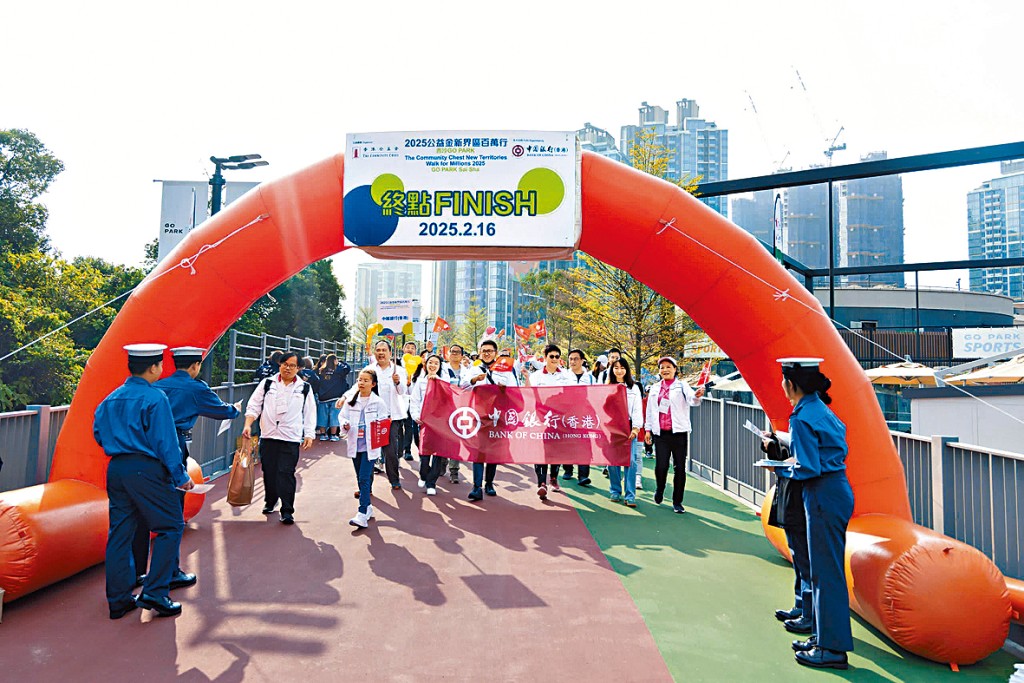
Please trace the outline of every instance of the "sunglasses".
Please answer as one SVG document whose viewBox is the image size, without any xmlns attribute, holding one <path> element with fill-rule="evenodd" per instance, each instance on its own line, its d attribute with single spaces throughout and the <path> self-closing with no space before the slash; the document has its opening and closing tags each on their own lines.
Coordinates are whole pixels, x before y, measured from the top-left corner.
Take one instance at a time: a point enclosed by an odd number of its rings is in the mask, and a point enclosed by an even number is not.
<svg viewBox="0 0 1024 683">
<path fill-rule="evenodd" d="M 550 359 L 560 359 L 560 354 L 549 354 L 547 357 Z"/>
</svg>

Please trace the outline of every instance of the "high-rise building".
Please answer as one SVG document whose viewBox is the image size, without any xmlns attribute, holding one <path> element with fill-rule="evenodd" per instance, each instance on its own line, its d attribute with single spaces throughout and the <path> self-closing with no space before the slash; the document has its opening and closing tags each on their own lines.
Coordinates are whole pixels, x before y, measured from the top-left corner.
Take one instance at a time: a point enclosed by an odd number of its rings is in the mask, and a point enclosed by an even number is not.
<svg viewBox="0 0 1024 683">
<path fill-rule="evenodd" d="M 376 311 L 377 303 L 382 299 L 419 299 L 421 291 L 421 265 L 399 261 L 362 263 L 357 267 L 355 294 L 356 316 L 361 307 Z"/>
<path fill-rule="evenodd" d="M 594 152 L 623 163 L 628 163 L 627 157 L 616 147 L 616 140 L 612 134 L 587 122 L 583 127 L 576 132 L 582 150 Z"/>
<path fill-rule="evenodd" d="M 838 267 L 850 267 L 900 264 L 904 262 L 903 192 L 901 175 L 887 175 L 840 182 L 833 195 L 837 203 L 836 213 L 839 229 Z M 844 283 L 864 285 L 885 284 L 904 287 L 904 273 L 883 273 L 854 275 L 843 277 Z M 887 159 L 886 151 L 871 153 L 860 158 L 863 163 Z"/>
<path fill-rule="evenodd" d="M 775 193 L 769 189 L 751 193 L 752 197 L 736 197 L 731 200 L 731 221 L 738 225 L 769 246 L 773 245 L 775 210 Z"/>
<path fill-rule="evenodd" d="M 968 222 L 968 247 L 970 260 L 1023 257 L 1021 207 L 1024 202 L 1024 161 L 1001 162 L 1001 176 L 986 182 L 967 194 Z M 1004 268 L 969 269 L 970 287 L 972 291 L 996 293 L 1008 296 L 1017 301 L 1024 301 L 1024 268 L 1020 267 Z"/>
<path fill-rule="evenodd" d="M 643 129 L 654 134 L 653 142 L 667 149 L 670 155 L 666 175 L 667 179 L 677 181 L 685 177 L 700 178 L 701 182 L 714 182 L 728 179 L 728 130 L 719 128 L 716 123 L 700 118 L 698 104 L 694 100 L 682 99 L 676 102 L 676 123 L 673 127 L 669 122 L 669 112 L 661 107 L 643 102 L 640 107 L 638 125 L 629 125 L 621 127 L 620 148 L 627 156 L 638 133 Z M 727 199 L 723 197 L 711 197 L 700 200 L 723 215 L 727 214 Z"/>
</svg>

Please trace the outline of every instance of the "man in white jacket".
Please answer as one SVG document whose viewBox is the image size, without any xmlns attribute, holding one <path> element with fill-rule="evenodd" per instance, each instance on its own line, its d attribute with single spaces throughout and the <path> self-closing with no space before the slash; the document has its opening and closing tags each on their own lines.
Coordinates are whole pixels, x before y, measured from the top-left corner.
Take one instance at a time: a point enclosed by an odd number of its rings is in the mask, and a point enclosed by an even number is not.
<svg viewBox="0 0 1024 683">
<path fill-rule="evenodd" d="M 391 426 L 388 445 L 382 448 L 386 473 L 392 488 L 396 490 L 401 488 L 399 472 L 399 450 L 403 443 L 403 420 L 408 416 L 408 376 L 406 370 L 393 362 L 390 342 L 381 339 L 374 346 L 375 361 L 364 368 L 377 374 L 379 396 L 390 409 Z"/>
<path fill-rule="evenodd" d="M 484 385 L 518 386 L 518 381 L 515 374 L 511 369 L 500 370 L 496 364 L 497 358 L 497 343 L 491 339 L 486 339 L 480 343 L 479 350 L 481 364 L 467 367 L 461 376 L 464 386 L 474 387 Z M 493 481 L 496 473 L 497 465 L 493 464 L 473 463 L 473 488 L 468 496 L 469 500 L 476 501 L 482 500 L 485 493 L 489 496 L 496 496 L 497 492 L 493 485 Z"/>
<path fill-rule="evenodd" d="M 561 353 L 560 348 L 553 344 L 548 344 L 543 351 L 543 356 L 545 364 L 543 368 L 525 376 L 527 387 L 566 386 L 576 383 L 575 378 L 571 372 L 560 366 Z M 546 499 L 548 491 L 548 464 L 539 464 L 534 466 L 538 481 L 538 496 L 542 499 Z M 561 491 L 558 481 L 558 473 L 560 465 L 552 463 L 550 467 L 550 489 L 555 492 Z M 553 441 L 544 441 L 546 456 L 549 451 L 558 451 Z"/>
<path fill-rule="evenodd" d="M 271 514 L 280 499 L 281 504 L 280 521 L 285 524 L 294 524 L 294 501 L 297 488 L 295 474 L 300 449 L 307 450 L 311 447 L 315 434 L 317 406 L 316 399 L 309 384 L 298 376 L 299 356 L 292 351 L 281 354 L 279 373 L 260 382 L 247 403 L 243 436 L 251 439 L 253 422 L 259 417 L 260 433 L 260 456 L 263 472 L 265 495 L 264 514 Z"/>
</svg>

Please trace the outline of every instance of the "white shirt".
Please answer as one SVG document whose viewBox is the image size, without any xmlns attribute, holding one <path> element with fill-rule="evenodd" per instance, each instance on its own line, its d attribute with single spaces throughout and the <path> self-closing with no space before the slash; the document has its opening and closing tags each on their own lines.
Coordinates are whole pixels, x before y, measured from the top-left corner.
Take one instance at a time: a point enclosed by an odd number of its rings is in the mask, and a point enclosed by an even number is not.
<svg viewBox="0 0 1024 683">
<path fill-rule="evenodd" d="M 421 417 L 423 404 L 428 385 L 429 378 L 425 373 L 417 379 L 416 383 L 412 385 L 412 391 L 410 399 L 410 415 L 414 420 L 419 421 Z M 444 377 L 437 377 L 437 381 L 446 381 Z M 453 381 L 448 383 L 455 384 Z"/>
<path fill-rule="evenodd" d="M 627 401 L 628 411 L 630 418 L 631 428 L 642 428 L 644 425 L 644 420 L 642 408 L 642 399 L 640 386 L 636 383 L 631 388 L 627 386 Z"/>
<path fill-rule="evenodd" d="M 666 406 L 671 410 L 672 428 L 672 433 L 691 432 L 690 411 L 690 406 L 696 406 L 700 404 L 701 399 L 697 397 L 694 390 L 682 379 L 676 378 L 669 390 L 668 401 L 663 405 L 659 399 L 663 381 L 659 380 L 652 385 L 648 394 L 647 414 L 644 427 L 654 435 L 660 435 L 660 414 Z"/>
<path fill-rule="evenodd" d="M 513 371 L 504 371 L 486 372 L 483 364 L 479 365 L 472 365 L 464 370 L 462 377 L 463 386 L 477 386 L 486 384 L 490 384 L 502 386 L 519 386 L 518 379 Z M 480 375 L 485 375 L 485 378 L 475 384 L 470 384 L 470 379 Z"/>
<path fill-rule="evenodd" d="M 339 422 L 346 436 L 347 446 L 346 456 L 354 459 L 358 453 L 358 427 L 361 415 L 366 429 L 365 436 L 367 447 L 367 457 L 372 460 L 379 457 L 381 448 L 370 448 L 370 423 L 389 418 L 389 408 L 379 396 L 372 393 L 367 397 L 357 397 L 356 406 L 349 406 L 353 392 L 349 391 L 343 398 L 344 402 L 339 413 Z"/>
<path fill-rule="evenodd" d="M 530 374 L 530 383 L 531 387 L 555 386 L 567 386 L 572 384 L 576 384 L 576 378 L 574 374 L 564 368 L 559 368 L 555 373 L 549 373 L 545 370 L 539 370 Z"/>
<path fill-rule="evenodd" d="M 290 385 L 284 385 L 279 374 L 272 376 L 269 390 L 265 392 L 267 380 L 260 381 L 247 403 L 245 415 L 259 419 L 261 438 L 292 442 L 300 442 L 315 435 L 316 419 L 316 400 L 311 387 L 303 400 L 303 388 L 307 383 L 298 376 Z"/>
<path fill-rule="evenodd" d="M 602 383 L 595 379 L 592 373 L 584 369 L 582 375 L 578 376 L 570 369 L 567 370 L 570 380 L 570 384 L 589 385 L 599 384 Z"/>
<path fill-rule="evenodd" d="M 373 371 L 377 377 L 379 396 L 390 409 L 391 413 L 390 417 L 394 420 L 401 420 L 408 416 L 408 399 L 402 398 L 407 396 L 408 375 L 405 369 L 395 363 L 393 358 L 387 368 L 382 368 L 376 361 L 366 366 L 365 370 Z M 392 377 L 396 372 L 399 376 L 399 382 L 396 387 Z"/>
</svg>

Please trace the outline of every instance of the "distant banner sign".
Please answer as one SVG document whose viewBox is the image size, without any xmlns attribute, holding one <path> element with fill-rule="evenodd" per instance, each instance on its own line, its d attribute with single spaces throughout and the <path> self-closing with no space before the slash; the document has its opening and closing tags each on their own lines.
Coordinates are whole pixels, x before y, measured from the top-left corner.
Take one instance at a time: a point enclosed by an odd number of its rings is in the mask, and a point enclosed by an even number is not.
<svg viewBox="0 0 1024 683">
<path fill-rule="evenodd" d="M 394 333 L 411 333 L 413 325 L 417 320 L 419 315 L 419 301 L 415 299 L 381 299 L 377 305 L 377 311 L 378 321 L 385 330 L 389 329 Z"/>
<path fill-rule="evenodd" d="M 579 154 L 575 132 L 494 132 L 445 131 L 349 134 L 347 138 L 344 177 L 344 230 L 346 247 L 571 247 L 575 244 L 578 199 L 577 180 Z"/>
<path fill-rule="evenodd" d="M 953 358 L 982 358 L 993 355 L 1010 352 L 1019 349 L 1024 349 L 1024 327 L 1000 327 L 996 328 L 968 328 L 952 329 Z"/>
<path fill-rule="evenodd" d="M 171 181 L 163 180 L 162 185 L 160 224 L 158 247 L 158 261 L 160 261 L 182 241 L 189 232 L 206 219 L 209 186 L 207 181 Z"/>
<path fill-rule="evenodd" d="M 704 337 L 696 341 L 685 344 L 684 349 L 684 358 L 689 359 L 723 359 L 728 357 L 715 342 L 705 335 Z"/>
</svg>

